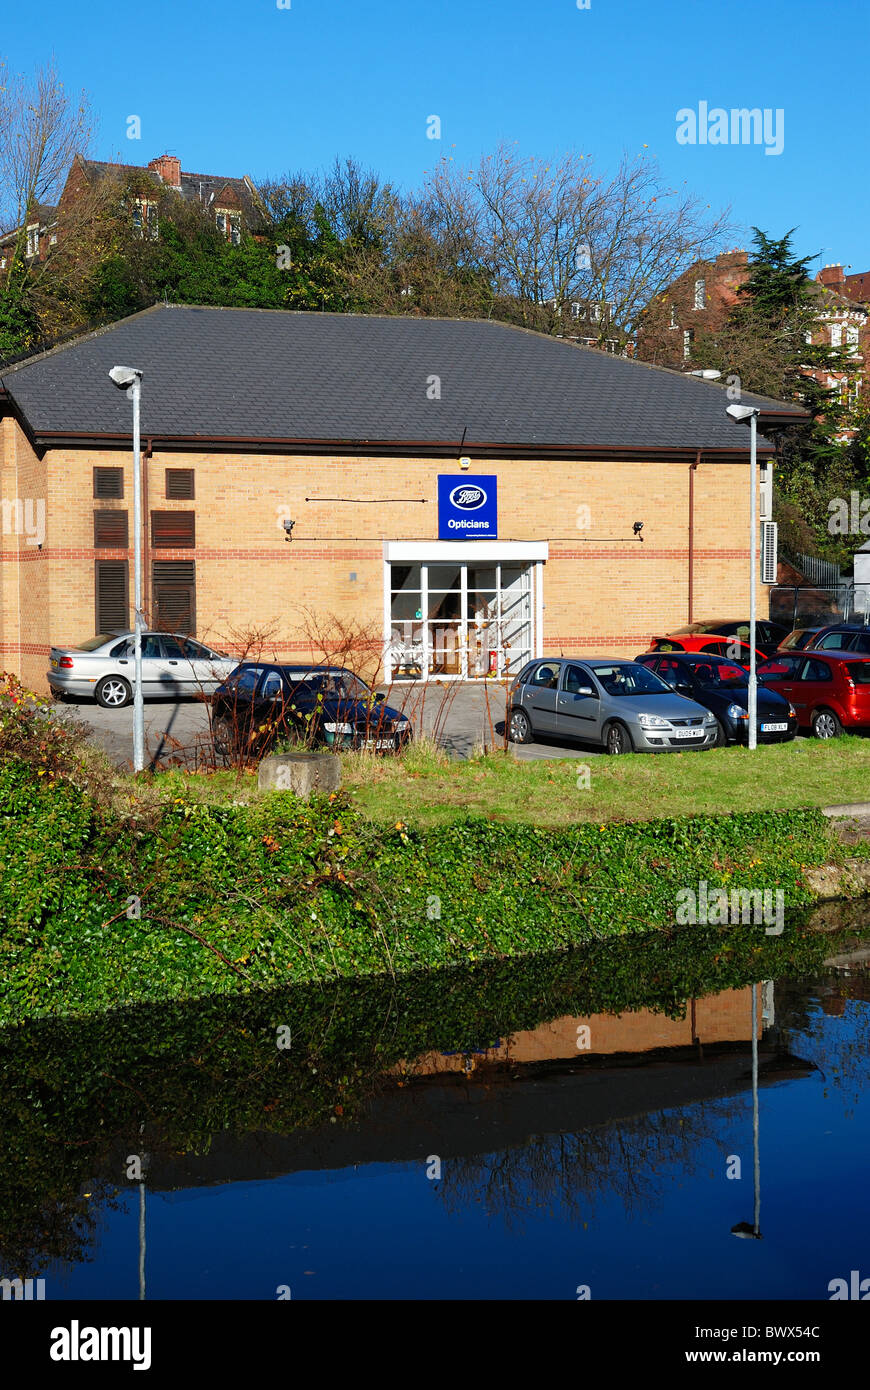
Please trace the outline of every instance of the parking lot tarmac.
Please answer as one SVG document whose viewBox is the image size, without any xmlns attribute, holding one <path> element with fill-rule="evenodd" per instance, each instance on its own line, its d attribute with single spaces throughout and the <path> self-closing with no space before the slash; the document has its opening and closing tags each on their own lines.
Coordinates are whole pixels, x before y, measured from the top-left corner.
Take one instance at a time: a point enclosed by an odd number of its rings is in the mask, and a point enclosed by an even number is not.
<svg viewBox="0 0 870 1390">
<path fill-rule="evenodd" d="M 388 702 L 410 717 L 416 737 L 429 736 L 453 758 L 466 758 L 478 749 L 505 748 L 505 684 L 500 682 L 474 683 L 432 683 L 394 686 L 387 693 Z M 208 704 L 200 699 L 179 697 L 144 702 L 146 765 L 154 768 L 174 762 L 193 767 L 207 764 L 210 744 Z M 126 767 L 132 760 L 133 704 L 121 709 L 104 709 L 91 700 L 69 699 L 53 706 L 58 716 L 82 724 L 118 767 Z M 602 750 L 547 741 L 520 746 L 506 745 L 518 760 L 597 756 Z"/>
</svg>

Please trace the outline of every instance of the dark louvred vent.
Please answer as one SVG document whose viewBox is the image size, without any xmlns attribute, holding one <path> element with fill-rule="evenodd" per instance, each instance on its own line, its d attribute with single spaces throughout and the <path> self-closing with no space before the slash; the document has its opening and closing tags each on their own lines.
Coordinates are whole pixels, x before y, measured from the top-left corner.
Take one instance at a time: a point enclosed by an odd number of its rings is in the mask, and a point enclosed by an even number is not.
<svg viewBox="0 0 870 1390">
<path fill-rule="evenodd" d="M 154 598 L 154 625 L 165 631 L 195 633 L 195 562 L 179 561 L 175 562 L 154 562 L 152 568 L 152 586 Z"/>
<path fill-rule="evenodd" d="M 126 510 L 121 511 L 95 510 L 94 515 L 94 548 L 117 548 L 126 549 L 128 545 L 128 514 Z"/>
<path fill-rule="evenodd" d="M 153 511 L 151 515 L 152 533 L 152 547 L 157 548 L 195 548 L 195 513 L 191 511 Z"/>
<path fill-rule="evenodd" d="M 93 494 L 96 499 L 123 499 L 123 469 L 119 467 L 98 467 L 93 467 Z"/>
<path fill-rule="evenodd" d="M 179 469 L 173 468 L 167 468 L 165 472 L 165 495 L 168 500 L 193 500 L 195 496 L 194 472 L 192 468 Z"/>
<path fill-rule="evenodd" d="M 128 567 L 126 561 L 97 561 L 96 566 L 96 632 L 101 633 L 127 630 L 129 625 L 128 606 Z"/>
</svg>

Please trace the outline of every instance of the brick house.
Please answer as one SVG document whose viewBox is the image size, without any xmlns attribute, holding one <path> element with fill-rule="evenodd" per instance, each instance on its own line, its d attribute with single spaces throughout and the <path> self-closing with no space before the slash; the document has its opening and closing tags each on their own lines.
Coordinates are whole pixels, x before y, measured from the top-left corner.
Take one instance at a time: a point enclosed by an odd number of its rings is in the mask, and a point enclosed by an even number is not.
<svg viewBox="0 0 870 1390">
<path fill-rule="evenodd" d="M 696 335 L 701 332 L 713 333 L 721 328 L 737 301 L 739 288 L 747 280 L 748 252 L 744 249 L 734 249 L 709 260 L 700 261 L 686 271 L 647 307 L 637 332 L 636 353 L 639 360 L 687 371 L 694 370 L 693 346 Z"/>
<path fill-rule="evenodd" d="M 114 179 L 121 184 L 132 183 L 136 190 L 132 217 L 139 234 L 157 237 L 159 228 L 159 207 L 169 191 L 188 203 L 198 203 L 213 214 L 218 231 L 232 244 L 239 244 L 244 230 L 258 237 L 265 232 L 266 226 L 257 189 L 249 176 L 232 177 L 184 172 L 176 155 L 163 154 L 143 166 L 92 160 L 76 155 L 70 168 L 57 206 L 33 205 L 28 216 L 27 231 L 27 256 L 45 259 L 88 192 L 96 192 L 107 180 Z M 15 228 L 0 237 L 0 279 L 8 267 L 19 229 Z"/>
<path fill-rule="evenodd" d="M 748 431 L 728 421 L 724 389 L 705 381 L 492 321 L 342 315 L 160 305 L 15 366 L 0 374 L 0 647 L 4 665 L 43 690 L 49 648 L 130 624 L 132 556 L 131 405 L 107 378 L 116 363 L 141 367 L 144 605 L 148 622 L 190 631 L 226 650 L 237 632 L 266 626 L 279 658 L 318 656 L 306 631 L 306 616 L 355 622 L 395 676 L 415 650 L 423 673 L 449 679 L 514 673 L 529 656 L 573 652 L 633 656 L 658 632 L 689 620 L 748 610 Z M 758 398 L 763 428 L 803 418 L 797 408 Z M 761 434 L 758 456 L 767 463 L 774 448 Z"/>
</svg>

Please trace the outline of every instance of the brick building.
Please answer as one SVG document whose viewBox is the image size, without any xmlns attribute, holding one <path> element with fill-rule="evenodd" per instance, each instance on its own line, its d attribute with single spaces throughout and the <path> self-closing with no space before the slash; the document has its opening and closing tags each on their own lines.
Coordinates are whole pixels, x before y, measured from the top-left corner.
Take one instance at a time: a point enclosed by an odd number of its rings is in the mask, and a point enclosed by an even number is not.
<svg viewBox="0 0 870 1390">
<path fill-rule="evenodd" d="M 638 359 L 688 372 L 696 370 L 695 348 L 697 340 L 722 328 L 739 297 L 739 288 L 748 278 L 748 252 L 738 248 L 692 266 L 647 308 L 637 334 Z M 867 388 L 865 366 L 870 348 L 870 327 L 867 304 L 859 298 L 867 292 L 870 275 L 846 277 L 840 264 L 821 268 L 812 287 L 818 302 L 818 321 L 809 341 L 815 344 L 844 349 L 849 359 L 848 369 L 808 372 L 824 385 L 837 390 L 843 404 L 853 408 Z"/>
<path fill-rule="evenodd" d="M 528 656 L 564 651 L 633 656 L 656 632 L 693 619 L 748 610 L 748 431 L 727 420 L 725 390 L 714 384 L 494 322 L 158 306 L 6 370 L 0 379 L 0 649 L 4 665 L 42 689 L 49 648 L 129 625 L 131 617 L 132 525 L 131 405 L 107 378 L 116 363 L 142 369 L 144 607 L 148 620 L 230 648 L 238 632 L 269 627 L 279 657 L 315 657 L 308 620 L 354 622 L 393 676 L 417 662 L 424 673 L 451 678 L 515 672 Z M 794 407 L 759 399 L 762 427 L 801 418 Z M 762 434 L 758 456 L 767 461 L 774 451 Z"/>
<path fill-rule="evenodd" d="M 239 244 L 243 231 L 258 235 L 265 231 L 265 223 L 256 186 L 247 175 L 240 177 L 184 172 L 177 156 L 164 153 L 143 166 L 87 159 L 79 153 L 73 160 L 57 206 L 34 204 L 28 213 L 26 257 L 45 260 L 60 237 L 71 227 L 75 236 L 81 209 L 90 206 L 85 200 L 111 181 L 115 181 L 120 189 L 130 185 L 134 188 L 133 224 L 142 236 L 158 236 L 160 206 L 167 207 L 167 194 L 174 195 L 185 202 L 199 204 L 213 215 L 217 229 L 231 244 Z M 20 228 L 15 228 L 0 236 L 0 279 L 8 268 Z"/>
</svg>

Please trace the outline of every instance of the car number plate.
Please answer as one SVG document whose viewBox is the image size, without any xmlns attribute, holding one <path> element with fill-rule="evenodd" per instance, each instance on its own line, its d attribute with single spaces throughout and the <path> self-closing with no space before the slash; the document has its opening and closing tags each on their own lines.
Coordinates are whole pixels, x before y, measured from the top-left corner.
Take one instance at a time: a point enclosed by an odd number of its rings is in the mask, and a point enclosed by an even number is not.
<svg viewBox="0 0 870 1390">
<path fill-rule="evenodd" d="M 57 668 L 59 663 L 57 659 L 51 658 L 50 660 L 50 664 L 52 668 Z"/>
<path fill-rule="evenodd" d="M 385 739 L 375 740 L 371 739 L 365 741 L 362 746 L 368 749 L 373 749 L 377 751 L 395 750 L 395 739 Z"/>
<path fill-rule="evenodd" d="M 762 732 L 788 732 L 788 723 L 767 723 L 761 725 Z"/>
<path fill-rule="evenodd" d="M 694 729 L 692 728 L 684 728 L 674 730 L 675 737 L 679 739 L 683 739 L 703 737 L 703 728 Z"/>
</svg>

